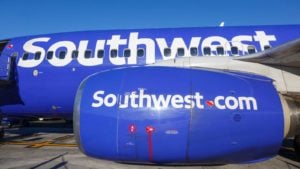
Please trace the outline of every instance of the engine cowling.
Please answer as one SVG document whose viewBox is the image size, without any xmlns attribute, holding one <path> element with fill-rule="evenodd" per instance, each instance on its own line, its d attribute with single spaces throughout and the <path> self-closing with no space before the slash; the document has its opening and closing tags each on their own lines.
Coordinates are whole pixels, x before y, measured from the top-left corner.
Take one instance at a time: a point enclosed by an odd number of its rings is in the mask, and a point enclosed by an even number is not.
<svg viewBox="0 0 300 169">
<path fill-rule="evenodd" d="M 118 69 L 94 74 L 83 81 L 78 90 L 74 110 L 74 127 L 77 141 L 82 152 L 90 156 L 98 158 L 119 161 L 138 163 L 196 163 L 215 164 L 252 162 L 267 159 L 276 155 L 281 145 L 284 135 L 284 116 L 279 96 L 270 79 L 256 75 L 209 70 L 160 67 L 137 67 L 133 68 Z"/>
</svg>

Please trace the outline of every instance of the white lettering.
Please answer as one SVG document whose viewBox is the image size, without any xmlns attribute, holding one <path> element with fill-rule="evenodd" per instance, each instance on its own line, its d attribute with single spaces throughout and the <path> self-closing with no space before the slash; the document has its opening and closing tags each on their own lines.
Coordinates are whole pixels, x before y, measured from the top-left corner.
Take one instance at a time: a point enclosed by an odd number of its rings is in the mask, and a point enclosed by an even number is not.
<svg viewBox="0 0 300 169">
<path fill-rule="evenodd" d="M 104 58 L 100 57 L 97 57 L 98 50 L 104 50 L 108 61 L 113 65 L 124 65 L 128 64 L 131 65 L 138 64 L 138 61 L 143 64 L 150 64 L 155 62 L 156 57 L 163 60 L 174 59 L 177 55 L 178 48 L 184 48 L 184 57 L 190 57 L 190 53 L 189 49 L 193 47 L 201 49 L 198 53 L 201 55 L 205 47 L 209 47 L 212 51 L 211 55 L 217 55 L 217 47 L 222 47 L 224 50 L 224 55 L 229 55 L 232 46 L 238 47 L 238 50 L 243 52 L 241 54 L 247 53 L 249 45 L 255 46 L 254 41 L 259 43 L 261 50 L 264 50 L 265 46 L 271 46 L 271 42 L 277 40 L 275 35 L 269 35 L 262 31 L 255 31 L 255 35 L 242 35 L 232 36 L 230 43 L 225 37 L 219 36 L 209 36 L 204 38 L 196 36 L 190 38 L 190 42 L 182 37 L 175 37 L 169 41 L 165 38 L 160 37 L 156 38 L 139 38 L 139 32 L 132 32 L 125 38 L 121 39 L 121 35 L 111 35 L 111 39 L 100 39 L 95 42 L 94 47 L 89 48 L 94 52 L 94 56 L 89 58 L 85 58 L 84 55 L 89 45 L 89 40 L 81 40 L 77 42 L 67 41 L 58 41 L 53 44 L 47 49 L 46 49 L 39 44 L 47 42 L 51 39 L 48 37 L 44 37 L 32 39 L 24 43 L 23 48 L 26 52 L 33 54 L 37 52 L 41 52 L 41 57 L 37 59 L 32 58 L 24 59 L 19 59 L 18 66 L 28 68 L 36 67 L 42 63 L 45 58 L 46 51 L 53 51 L 54 57 L 47 60 L 52 66 L 61 67 L 68 65 L 72 60 L 71 54 L 74 50 L 78 50 L 78 57 L 77 59 L 79 64 L 85 66 L 96 66 L 104 64 Z M 145 57 L 141 58 L 137 58 L 137 52 L 138 48 L 143 48 L 145 51 Z M 66 56 L 63 58 L 57 58 L 58 51 L 60 51 L 60 48 L 65 48 L 66 52 Z M 126 48 L 130 49 L 130 57 L 127 58 L 119 55 Z M 171 49 L 170 56 L 165 56 L 164 50 L 167 48 Z M 112 50 L 117 50 L 117 56 L 113 57 L 110 56 Z"/>
<path fill-rule="evenodd" d="M 128 64 L 137 64 L 137 52 L 136 52 L 139 45 L 145 45 L 146 56 L 146 63 L 148 64 L 155 63 L 155 44 L 153 40 L 149 38 L 140 38 L 139 40 L 138 35 L 140 33 L 136 32 L 135 32 L 130 34 L 128 48 L 132 50 L 131 55 L 128 59 Z"/>
<path fill-rule="evenodd" d="M 236 46 L 237 47 L 239 51 L 243 51 L 243 53 L 244 53 L 248 52 L 248 48 L 249 44 L 247 44 L 241 43 L 245 41 L 251 42 L 253 41 L 252 36 L 242 35 L 239 36 L 236 36 L 232 38 L 232 46 Z"/>
<path fill-rule="evenodd" d="M 117 99 L 116 95 L 112 94 L 107 95 L 104 99 L 104 104 L 108 107 L 114 107 L 112 106 L 116 105 L 117 101 Z"/>
<path fill-rule="evenodd" d="M 238 109 L 242 110 L 246 109 L 247 110 L 257 110 L 257 103 L 255 98 L 251 97 L 236 97 L 230 96 L 226 97 L 222 96 L 217 96 L 214 100 L 215 106 L 219 109 L 223 110 L 227 109 L 234 110 Z"/>
<path fill-rule="evenodd" d="M 226 106 L 225 105 L 220 103 L 220 101 L 223 101 L 224 102 L 225 97 L 223 96 L 217 96 L 214 101 L 215 105 L 217 108 L 222 110 L 226 109 Z"/>
<path fill-rule="evenodd" d="M 146 94 L 144 94 L 144 90 L 140 90 L 139 104 L 139 108 L 145 107 L 144 106 L 144 99 L 146 99 L 146 107 L 150 108 L 151 106 L 151 96 Z"/>
<path fill-rule="evenodd" d="M 194 97 L 195 99 L 197 108 L 202 109 L 204 108 L 204 105 L 202 103 L 203 96 L 199 94 L 201 93 L 197 92 L 196 92 Z"/>
<path fill-rule="evenodd" d="M 184 100 L 182 96 L 180 95 L 174 95 L 171 100 L 171 103 L 172 107 L 177 108 L 183 108 L 183 102 Z"/>
<path fill-rule="evenodd" d="M 254 40 L 260 43 L 261 50 L 264 50 L 265 45 L 266 46 L 270 46 L 270 41 L 276 41 L 276 37 L 273 35 L 265 35 L 267 34 L 263 31 L 256 31 L 256 35 L 254 36 Z"/>
<path fill-rule="evenodd" d="M 103 58 L 98 58 L 97 55 L 98 50 L 102 49 L 103 50 L 104 50 L 105 40 L 98 40 L 96 43 L 96 45 L 94 53 L 94 57 L 90 58 L 85 58 L 85 52 L 87 49 L 88 44 L 88 40 L 82 40 L 84 41 L 80 41 L 78 49 L 78 61 L 81 65 L 86 66 L 95 66 L 103 64 Z"/>
<path fill-rule="evenodd" d="M 226 96 L 225 103 L 226 107 L 229 109 L 233 110 L 238 108 L 239 106 L 238 101 L 235 97 L 231 96 L 227 97 Z"/>
<path fill-rule="evenodd" d="M 244 105 L 246 105 L 246 109 L 248 110 L 253 109 L 253 110 L 257 110 L 257 103 L 255 98 L 251 97 L 239 97 L 239 105 L 241 110 L 245 109 L 244 108 Z"/>
<path fill-rule="evenodd" d="M 153 101 L 154 107 L 157 108 L 167 108 L 169 104 L 171 97 L 171 95 L 167 95 L 167 97 L 162 96 L 164 95 L 159 95 L 157 99 L 156 95 L 151 95 L 151 97 Z"/>
<path fill-rule="evenodd" d="M 184 102 L 186 103 L 184 107 L 184 108 L 189 109 L 194 108 L 195 107 L 195 103 L 193 99 L 193 96 L 191 95 L 186 95 L 184 98 Z"/>
<path fill-rule="evenodd" d="M 137 93 L 136 92 L 132 92 L 130 95 L 131 102 L 131 106 L 134 108 L 138 108 L 139 106 L 140 105 L 136 103 L 136 99 L 137 100 L 139 96 L 135 94 Z"/>
<path fill-rule="evenodd" d="M 119 54 L 119 46 L 122 45 L 126 45 L 127 43 L 127 39 L 122 39 L 121 40 L 120 35 L 113 35 L 111 39 L 109 40 L 107 40 L 107 45 L 109 45 L 110 46 L 109 51 L 113 50 L 117 50 Z M 109 53 L 109 60 L 110 60 L 112 64 L 117 65 L 122 65 L 126 64 L 126 62 L 125 57 L 120 57 L 118 54 L 117 57 L 111 57 Z"/>
<path fill-rule="evenodd" d="M 229 52 L 230 48 L 230 45 L 228 41 L 228 40 L 223 37 L 217 36 L 212 36 L 210 37 L 209 37 L 203 40 L 202 45 L 202 52 L 203 54 L 204 47 L 210 47 L 212 52 L 213 57 L 215 54 L 216 56 L 217 47 L 223 47 L 225 52 L 225 56 L 228 50 Z"/>
<path fill-rule="evenodd" d="M 159 47 L 161 54 L 164 60 L 170 59 L 174 59 L 176 56 L 178 48 L 182 48 L 184 49 L 184 53 L 187 54 L 189 53 L 188 49 L 191 47 L 198 47 L 201 39 L 201 37 L 192 37 L 190 43 L 189 47 L 188 48 L 183 39 L 184 38 L 181 38 L 177 37 L 179 38 L 174 38 L 172 42 L 171 47 L 168 46 L 165 38 L 156 38 L 157 43 Z M 166 48 L 170 48 L 171 50 L 171 54 L 170 56 L 166 56 L 164 55 L 164 51 Z M 184 55 L 187 56 L 189 55 Z"/>
<path fill-rule="evenodd" d="M 130 94 L 120 95 L 118 97 L 114 94 L 103 95 L 106 93 L 101 90 L 94 92 L 93 97 L 94 101 L 91 106 L 97 108 L 103 106 L 112 107 L 118 104 L 118 107 L 122 109 L 127 108 L 153 108 L 157 109 L 170 107 L 176 109 L 183 109 L 181 108 L 190 109 L 195 107 L 198 109 L 204 109 L 205 107 L 203 103 L 204 96 L 197 92 L 193 95 L 187 95 L 183 96 L 179 94 L 171 95 L 170 94 L 166 95 L 145 94 L 143 89 L 138 92 L 131 92 Z M 212 104 L 208 105 L 207 107 L 211 108 L 214 106 L 220 110 L 227 110 L 225 109 L 234 110 L 258 110 L 257 105 L 256 99 L 252 97 L 247 97 L 243 96 L 239 97 L 229 96 L 226 97 L 222 96 L 216 96 Z M 207 100 L 211 103 L 213 101 Z"/>
<path fill-rule="evenodd" d="M 53 58 L 48 60 L 51 65 L 58 67 L 62 67 L 68 65 L 72 60 L 72 56 L 71 58 L 72 52 L 72 51 L 76 49 L 76 47 L 74 43 L 70 41 L 61 41 L 52 45 L 49 49 L 49 51 L 56 51 L 60 48 L 66 48 L 66 54 L 64 58 L 59 58 L 56 56 L 56 52 L 54 52 L 53 57 Z"/>
<path fill-rule="evenodd" d="M 37 60 L 33 58 L 31 60 L 30 58 L 26 60 L 20 59 L 19 58 L 18 66 L 28 68 L 35 67 L 42 63 L 45 57 L 45 52 L 44 48 L 37 46 L 34 45 L 34 43 L 41 42 L 47 42 L 51 39 L 47 37 L 42 37 L 44 38 L 38 38 L 30 40 L 25 43 L 23 47 L 24 51 L 34 54 L 37 52 L 41 52 L 41 55 L 39 59 Z"/>
<path fill-rule="evenodd" d="M 102 106 L 104 102 L 103 103 L 103 98 L 99 95 L 103 95 L 104 93 L 104 91 L 98 91 L 94 93 L 93 97 L 95 101 L 95 102 L 92 103 L 92 107 L 101 107 Z"/>
<path fill-rule="evenodd" d="M 128 106 L 129 100 L 129 96 L 127 95 L 125 95 L 124 98 L 123 104 L 122 101 L 123 97 L 121 95 L 119 98 L 119 107 L 122 108 L 127 108 Z"/>
</svg>

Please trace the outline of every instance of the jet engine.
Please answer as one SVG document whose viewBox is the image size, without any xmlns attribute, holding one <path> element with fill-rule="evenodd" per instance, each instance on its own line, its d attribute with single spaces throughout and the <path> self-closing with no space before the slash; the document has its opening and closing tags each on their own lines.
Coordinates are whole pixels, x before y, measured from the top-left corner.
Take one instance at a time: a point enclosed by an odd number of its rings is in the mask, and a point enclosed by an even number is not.
<svg viewBox="0 0 300 169">
<path fill-rule="evenodd" d="M 77 92 L 74 110 L 74 128 L 77 141 L 82 152 L 91 157 L 133 163 L 182 164 L 218 164 L 255 162 L 271 158 L 278 153 L 285 135 L 285 116 L 280 97 L 274 86 L 272 80 L 262 76 L 237 72 L 228 72 L 204 69 L 192 69 L 168 67 L 134 67 L 100 72 L 90 76 L 82 82 Z"/>
</svg>

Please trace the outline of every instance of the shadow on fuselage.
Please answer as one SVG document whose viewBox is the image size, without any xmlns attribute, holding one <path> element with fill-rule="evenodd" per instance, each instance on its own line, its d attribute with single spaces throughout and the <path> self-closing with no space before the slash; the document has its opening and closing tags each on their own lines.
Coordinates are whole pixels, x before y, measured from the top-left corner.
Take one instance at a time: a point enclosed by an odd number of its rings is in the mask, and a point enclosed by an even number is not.
<svg viewBox="0 0 300 169">
<path fill-rule="evenodd" d="M 10 57 L 10 61 L 9 66 L 8 75 L 6 79 L 0 79 L 0 107 L 6 105 L 24 104 L 24 103 L 20 97 L 19 88 L 18 74 L 16 62 L 16 57 L 12 57 L 14 56 Z"/>
<path fill-rule="evenodd" d="M 16 81 L 15 80 L 13 81 L 0 80 L 0 106 L 9 105 L 20 104 L 24 104 L 21 98 L 20 99 L 19 88 Z"/>
</svg>

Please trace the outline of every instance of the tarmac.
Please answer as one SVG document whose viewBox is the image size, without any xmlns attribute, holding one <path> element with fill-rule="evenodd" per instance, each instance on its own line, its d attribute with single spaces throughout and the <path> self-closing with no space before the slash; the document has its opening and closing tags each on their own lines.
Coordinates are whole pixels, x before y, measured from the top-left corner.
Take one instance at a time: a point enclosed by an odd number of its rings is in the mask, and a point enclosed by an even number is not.
<svg viewBox="0 0 300 169">
<path fill-rule="evenodd" d="M 137 169 L 141 168 L 146 169 L 223 169 L 293 169 L 300 168 L 300 158 L 296 154 L 292 146 L 292 140 L 285 140 L 283 145 L 277 156 L 269 160 L 263 162 L 250 164 L 233 164 L 214 166 L 202 166 L 198 165 L 188 166 L 167 166 L 145 165 L 139 165 L 119 163 L 113 161 L 101 160 L 88 157 L 81 153 L 76 144 L 74 137 L 72 126 L 71 124 L 53 123 L 46 122 L 42 124 L 31 124 L 30 127 L 23 127 L 7 128 L 4 139 L 0 140 L 0 169 L 43 169 L 47 168 L 54 169 L 128 169 Z"/>
</svg>

